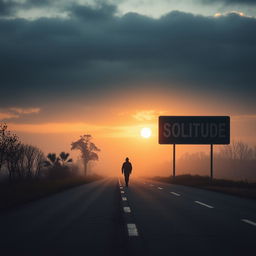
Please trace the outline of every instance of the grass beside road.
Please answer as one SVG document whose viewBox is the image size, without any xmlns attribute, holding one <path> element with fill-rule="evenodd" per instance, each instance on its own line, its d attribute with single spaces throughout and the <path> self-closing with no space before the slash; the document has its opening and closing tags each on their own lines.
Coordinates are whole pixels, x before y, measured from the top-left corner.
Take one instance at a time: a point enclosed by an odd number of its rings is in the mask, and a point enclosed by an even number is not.
<svg viewBox="0 0 256 256">
<path fill-rule="evenodd" d="M 233 195 L 240 196 L 253 199 L 256 199 L 256 183 L 250 183 L 246 181 L 236 181 L 221 179 L 214 179 L 211 183 L 208 176 L 191 175 L 187 174 L 189 175 L 180 175 L 175 177 L 175 181 L 172 177 L 153 177 L 154 180 L 171 183 L 181 185 L 195 187 L 203 189 L 212 190 L 212 191 L 221 192 Z"/>
<path fill-rule="evenodd" d="M 11 183 L 0 183 L 0 210 L 3 210 L 15 207 L 31 201 L 39 199 L 56 193 L 73 187 L 92 182 L 101 179 L 101 177 L 96 175 L 92 175 L 85 178 L 81 177 L 74 177 L 65 179 L 55 180 L 34 180 L 19 182 Z"/>
</svg>

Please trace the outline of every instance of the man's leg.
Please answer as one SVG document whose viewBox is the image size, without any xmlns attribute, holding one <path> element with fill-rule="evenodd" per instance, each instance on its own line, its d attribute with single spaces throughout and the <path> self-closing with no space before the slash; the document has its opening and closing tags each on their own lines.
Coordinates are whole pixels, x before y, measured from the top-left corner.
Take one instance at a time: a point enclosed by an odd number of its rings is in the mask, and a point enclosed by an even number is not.
<svg viewBox="0 0 256 256">
<path fill-rule="evenodd" d="M 125 183 L 127 187 L 127 175 L 125 175 Z"/>
<path fill-rule="evenodd" d="M 126 186 L 128 186 L 129 180 L 129 175 L 125 175 L 125 178 Z"/>
</svg>

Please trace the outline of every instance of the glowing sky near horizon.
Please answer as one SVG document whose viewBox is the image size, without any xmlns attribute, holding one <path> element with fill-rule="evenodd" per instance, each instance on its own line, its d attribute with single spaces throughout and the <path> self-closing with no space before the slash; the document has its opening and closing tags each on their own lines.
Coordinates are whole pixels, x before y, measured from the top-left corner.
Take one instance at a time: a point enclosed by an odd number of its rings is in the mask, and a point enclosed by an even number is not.
<svg viewBox="0 0 256 256">
<path fill-rule="evenodd" d="M 231 140 L 241 140 L 252 146 L 256 145 L 256 89 L 255 85 L 256 45 L 256 6 L 254 1 L 224 0 L 164 0 L 90 1 L 82 0 L 62 1 L 0 0 L 0 62 L 1 72 L 0 83 L 1 87 L 0 120 L 7 123 L 10 129 L 18 134 L 23 141 L 40 147 L 45 153 L 65 151 L 70 151 L 70 143 L 84 133 L 91 133 L 97 145 L 102 149 L 99 162 L 91 164 L 98 172 L 113 174 L 119 171 L 119 164 L 126 156 L 130 156 L 140 175 L 170 161 L 170 147 L 160 146 L 157 142 L 157 116 L 162 115 L 231 115 Z M 207 147 L 182 147 L 178 151 L 178 156 L 187 151 L 208 151 Z M 140 132 L 143 127 L 152 129 L 152 136 L 146 140 L 141 137 Z M 73 158 L 78 156 L 72 152 Z"/>
</svg>

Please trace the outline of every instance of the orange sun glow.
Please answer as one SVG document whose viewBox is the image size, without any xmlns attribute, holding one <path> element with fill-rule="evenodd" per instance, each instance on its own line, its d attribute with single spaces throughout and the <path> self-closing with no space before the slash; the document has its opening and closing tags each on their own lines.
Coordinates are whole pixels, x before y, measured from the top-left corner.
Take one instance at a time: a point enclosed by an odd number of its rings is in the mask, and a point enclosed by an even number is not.
<svg viewBox="0 0 256 256">
<path fill-rule="evenodd" d="M 146 127 L 145 127 L 141 129 L 140 132 L 140 133 L 143 138 L 147 138 L 151 137 L 151 135 L 152 133 L 150 128 Z"/>
</svg>

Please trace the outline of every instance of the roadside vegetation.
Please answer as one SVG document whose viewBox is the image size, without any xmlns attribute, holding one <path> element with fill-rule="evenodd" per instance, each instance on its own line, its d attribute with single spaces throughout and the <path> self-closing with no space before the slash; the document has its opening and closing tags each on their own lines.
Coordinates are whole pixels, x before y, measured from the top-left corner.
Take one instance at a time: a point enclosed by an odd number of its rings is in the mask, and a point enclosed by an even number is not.
<svg viewBox="0 0 256 256">
<path fill-rule="evenodd" d="M 182 157 L 178 159 L 176 167 L 178 172 L 182 173 L 182 175 L 177 175 L 174 180 L 172 176 L 166 177 L 153 177 L 155 180 L 178 184 L 180 185 L 191 186 L 199 188 L 213 190 L 219 192 L 223 192 L 234 195 L 256 199 L 256 146 L 252 147 L 241 141 L 233 141 L 230 145 L 219 146 L 219 151 L 214 154 L 214 178 L 211 182 L 209 176 L 204 175 L 209 173 L 210 163 L 209 155 L 203 152 L 193 153 L 185 153 Z"/>
<path fill-rule="evenodd" d="M 101 177 L 97 175 L 89 175 L 85 172 L 80 172 L 79 166 L 70 158 L 70 154 L 64 151 L 59 154 L 53 153 L 49 153 L 46 157 L 40 149 L 32 145 L 25 144 L 21 142 L 18 136 L 10 132 L 6 124 L 0 124 L 0 209 L 4 209 L 16 206 L 63 190 L 69 188 L 91 182 L 100 179 Z M 85 135 L 80 138 L 88 138 L 87 145 L 86 143 L 82 144 L 81 151 L 82 155 L 81 157 L 86 159 L 86 171 L 87 171 L 87 163 L 91 160 L 98 160 L 98 155 L 93 153 L 94 150 L 100 151 L 91 141 L 92 139 L 91 135 Z M 74 142 L 70 148 L 74 149 Z"/>
</svg>

